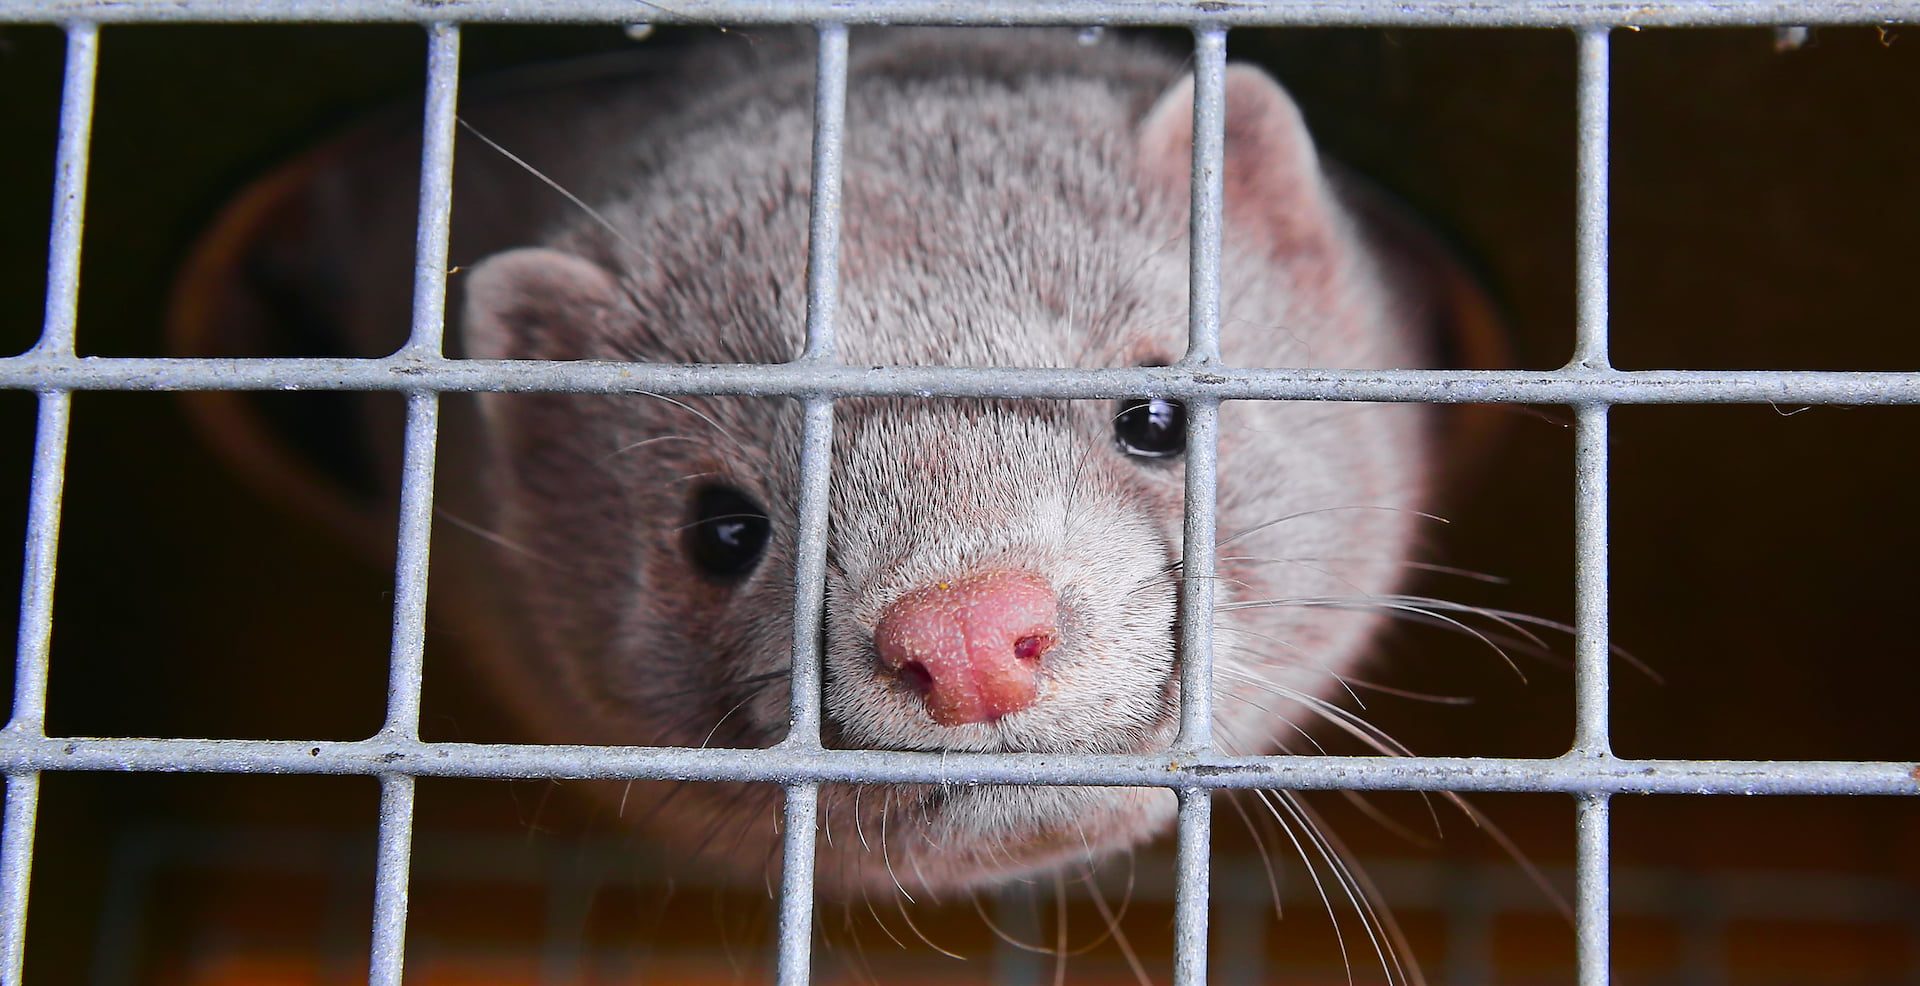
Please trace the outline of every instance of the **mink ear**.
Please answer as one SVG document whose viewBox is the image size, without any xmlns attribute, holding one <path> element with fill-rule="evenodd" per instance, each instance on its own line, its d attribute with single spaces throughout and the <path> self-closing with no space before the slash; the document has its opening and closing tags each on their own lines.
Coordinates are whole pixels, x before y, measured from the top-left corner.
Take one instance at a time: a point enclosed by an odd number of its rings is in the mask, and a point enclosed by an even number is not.
<svg viewBox="0 0 1920 986">
<path fill-rule="evenodd" d="M 606 323 L 620 303 L 617 282 L 605 269 L 574 255 L 547 248 L 522 248 L 496 254 L 479 263 L 466 278 L 462 338 L 465 355 L 472 358 L 569 360 L 601 357 Z"/>
<path fill-rule="evenodd" d="M 1338 214 L 1310 137 L 1296 105 L 1276 81 L 1257 68 L 1234 63 L 1225 69 L 1224 205 L 1228 224 L 1256 231 L 1267 239 L 1278 258 L 1335 248 Z M 1189 74 L 1165 91 L 1138 127 L 1138 160 L 1143 183 L 1179 202 L 1187 202 L 1191 185 L 1194 79 Z"/>
</svg>

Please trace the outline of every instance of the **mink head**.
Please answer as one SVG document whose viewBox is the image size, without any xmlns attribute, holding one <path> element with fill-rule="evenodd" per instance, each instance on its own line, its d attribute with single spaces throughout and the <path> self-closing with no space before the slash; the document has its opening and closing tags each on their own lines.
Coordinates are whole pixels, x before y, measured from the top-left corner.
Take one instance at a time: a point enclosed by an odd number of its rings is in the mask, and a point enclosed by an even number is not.
<svg viewBox="0 0 1920 986">
<path fill-rule="evenodd" d="M 1148 752 L 1167 749 L 1176 734 L 1184 429 L 1180 404 L 1146 396 L 1118 402 L 852 398 L 835 402 L 824 641 L 826 740 L 837 747 L 940 751 Z M 1119 44 L 1087 49 L 1059 39 L 960 42 L 913 34 L 855 50 L 845 147 L 838 356 L 852 366 L 1108 367 L 1171 363 L 1185 352 L 1192 84 L 1169 59 Z M 600 742 L 756 747 L 786 732 L 801 411 L 782 399 L 491 394 L 482 398 L 493 527 L 525 553 L 504 559 L 547 693 L 515 696 L 533 719 L 585 724 Z M 619 158 L 621 189 L 541 244 L 496 255 L 467 275 L 462 337 L 469 357 L 759 364 L 793 359 L 802 347 L 811 125 L 804 64 L 760 71 L 641 136 Z M 1303 737 L 1376 622 L 1356 600 L 1391 591 L 1409 547 L 1411 511 L 1427 471 L 1417 408 L 1237 401 L 1221 409 L 1215 733 L 1231 753 L 1269 753 Z M 1236 65 L 1228 70 L 1222 356 L 1232 365 L 1380 367 L 1415 362 L 1421 341 L 1393 315 L 1392 291 L 1351 226 L 1290 99 L 1263 73 Z M 826 887 L 974 885 L 1135 845 L 1166 827 L 1175 800 L 1160 789 L 854 786 L 824 791 L 820 876 Z M 663 827 L 697 837 L 768 789 L 693 785 L 657 816 Z M 757 872 L 775 840 L 765 822 L 735 857 Z"/>
</svg>

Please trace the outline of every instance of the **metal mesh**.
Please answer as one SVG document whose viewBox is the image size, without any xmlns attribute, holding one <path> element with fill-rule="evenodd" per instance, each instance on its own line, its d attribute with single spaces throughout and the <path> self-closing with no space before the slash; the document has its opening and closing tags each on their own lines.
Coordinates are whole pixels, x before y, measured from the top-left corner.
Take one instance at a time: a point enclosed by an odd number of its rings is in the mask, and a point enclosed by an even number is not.
<svg viewBox="0 0 1920 986">
<path fill-rule="evenodd" d="M 1920 19 L 1920 0 L 1732 3 L 1686 0 L 1650 6 L 1600 0 L 1269 3 L 873 0 L 857 5 L 826 1 L 687 0 L 644 7 L 649 20 L 684 23 L 812 22 L 819 30 L 806 350 L 794 363 L 772 366 L 686 366 L 446 359 L 442 348 L 460 22 L 631 22 L 636 8 L 622 0 L 457 0 L 426 6 L 410 0 L 117 0 L 17 0 L 0 10 L 0 22 L 64 22 L 68 37 L 44 330 L 30 352 L 0 361 L 0 387 L 39 393 L 13 714 L 0 739 L 7 789 L 0 883 L 0 985 L 20 983 L 40 772 L 54 770 L 375 775 L 382 784 L 370 983 L 397 986 L 402 976 L 416 777 L 752 780 L 785 785 L 784 866 L 780 898 L 779 982 L 806 984 L 811 962 L 815 823 L 820 783 L 1083 784 L 1173 788 L 1179 795 L 1174 982 L 1198 986 L 1206 977 L 1211 791 L 1232 788 L 1564 792 L 1577 798 L 1577 945 L 1580 983 L 1595 986 L 1609 980 L 1609 799 L 1616 794 L 1920 794 L 1914 763 L 1625 760 L 1612 755 L 1608 737 L 1608 407 L 1624 403 L 1920 404 L 1920 373 L 1621 371 L 1609 367 L 1607 339 L 1607 175 L 1610 29 L 1646 25 L 1871 23 Z M 422 743 L 418 726 L 439 396 L 453 390 L 788 396 L 805 405 L 790 736 L 773 751 Z M 1211 625 L 1218 403 L 1232 399 L 1542 403 L 1575 409 L 1576 744 L 1550 759 L 1230 757 L 1216 753 L 1211 736 Z M 1181 600 L 1182 729 L 1172 752 L 1151 755 L 945 754 L 824 749 L 820 741 L 820 623 L 834 399 L 853 396 L 1116 398 L 1144 393 L 1182 399 L 1189 409 L 1185 528 L 1189 590 Z M 1218 355 L 1225 31 L 1235 25 L 1558 26 L 1578 30 L 1578 325 L 1574 360 L 1554 371 L 1244 369 L 1221 366 Z M 1128 369 L 854 368 L 836 363 L 834 334 L 848 23 L 1181 25 L 1194 30 L 1196 79 L 1189 352 L 1173 366 Z M 73 390 L 268 390 L 393 390 L 408 394 L 387 722 L 361 742 L 238 741 L 47 737 L 43 724 L 55 557 Z M 73 343 L 99 24 L 108 22 L 263 21 L 425 21 L 429 32 L 428 89 L 411 337 L 399 352 L 379 360 L 78 358 Z"/>
</svg>

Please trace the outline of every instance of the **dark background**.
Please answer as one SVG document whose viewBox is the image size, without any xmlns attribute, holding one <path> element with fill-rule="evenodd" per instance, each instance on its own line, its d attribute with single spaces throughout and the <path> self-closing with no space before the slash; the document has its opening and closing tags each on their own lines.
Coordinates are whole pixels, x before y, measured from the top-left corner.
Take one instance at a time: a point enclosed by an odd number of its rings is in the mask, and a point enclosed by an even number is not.
<svg viewBox="0 0 1920 986">
<path fill-rule="evenodd" d="M 1613 412 L 1613 637 L 1659 678 L 1620 663 L 1615 670 L 1615 749 L 1628 757 L 1920 759 L 1913 567 L 1920 554 L 1913 408 L 1623 407 Z M 1768 30 L 1615 32 L 1612 302 L 1614 363 L 1625 368 L 1920 369 L 1914 280 L 1920 254 L 1920 28 L 1819 30 L 1789 51 Z M 391 574 L 235 479 L 197 440 L 173 395 L 83 394 L 76 396 L 47 723 L 52 734 L 363 738 L 379 726 L 384 692 Z M 1294 92 L 1325 151 L 1396 193 L 1457 243 L 1509 315 L 1513 366 L 1553 368 L 1569 357 L 1572 319 L 1573 37 L 1561 31 L 1237 31 L 1232 54 L 1264 63 Z M 187 248 L 224 200 L 273 164 L 369 109 L 417 91 L 425 40 L 413 27 L 110 27 L 103 31 L 78 343 L 86 355 L 160 355 L 167 289 Z M 370 779 L 54 775 L 44 779 L 28 958 L 30 983 L 87 982 L 110 940 L 101 929 L 131 832 L 198 832 L 219 848 L 230 830 L 310 833 L 328 846 L 371 838 L 378 792 Z M 1862 875 L 1920 886 L 1920 805 L 1895 799 L 1617 799 L 1615 861 L 1655 872 L 1751 871 Z M 1504 577 L 1503 586 L 1434 577 L 1417 589 L 1562 621 L 1571 615 L 1571 413 L 1548 408 L 1506 410 L 1507 437 L 1482 481 L 1450 509 L 1433 560 Z M 1568 639 L 1548 634 L 1556 659 L 1521 658 L 1525 682 L 1474 640 L 1406 627 L 1387 636 L 1375 678 L 1404 689 L 1472 697 L 1466 706 L 1371 698 L 1367 715 L 1420 753 L 1537 756 L 1561 753 L 1572 735 Z M 140 921 L 139 982 L 191 982 L 188 942 L 291 940 L 333 894 L 348 900 L 330 975 L 363 978 L 371 849 L 309 879 L 230 861 L 177 876 Z M 1 28 L 0 41 L 0 350 L 25 350 L 39 328 L 63 40 L 53 29 Z M 533 857 L 628 838 L 584 802 L 546 784 L 423 782 L 419 843 L 426 852 L 459 834 L 502 835 Z M 1890 982 L 1914 955 L 1864 921 L 1857 927 L 1746 927 L 1718 954 L 1727 982 Z M 643 888 L 596 904 L 595 928 L 612 946 L 724 939 L 746 982 L 764 978 L 764 896 L 756 888 L 664 915 Z M 420 878 L 412 926 L 464 940 L 527 945 L 539 911 L 519 885 L 456 893 Z M 1434 847 L 1401 837 L 1326 797 L 1335 829 L 1364 856 L 1505 865 L 1502 850 L 1455 815 Z M 429 650 L 426 730 L 432 739 L 511 736 L 464 681 L 456 642 L 436 636 Z M 613 29 L 468 29 L 466 72 L 633 44 Z M 1561 796 L 1476 798 L 1533 860 L 1553 871 L 1572 860 L 1571 807 Z M 1566 982 L 1572 930 L 1553 917 L 1518 918 L 1497 936 L 1504 977 Z M 22 530 L 33 411 L 30 395 L 0 393 L 0 544 Z M 1619 981 L 1656 981 L 1682 960 L 1670 933 L 1621 921 Z M 1164 979 L 1165 917 L 1144 906 L 1132 917 L 1147 966 Z M 1307 950 L 1330 948 L 1324 918 L 1293 904 L 1281 932 Z M 821 959 L 926 957 L 876 935 Z M 1449 946 L 1414 914 L 1416 951 L 1439 978 Z M 1236 867 L 1249 842 L 1223 812 L 1221 868 Z M 1417 799 L 1384 797 L 1383 810 L 1414 827 L 1426 818 Z M 991 939 L 965 907 L 953 934 L 984 951 Z M 932 969 L 975 975 L 934 956 Z"/>
</svg>

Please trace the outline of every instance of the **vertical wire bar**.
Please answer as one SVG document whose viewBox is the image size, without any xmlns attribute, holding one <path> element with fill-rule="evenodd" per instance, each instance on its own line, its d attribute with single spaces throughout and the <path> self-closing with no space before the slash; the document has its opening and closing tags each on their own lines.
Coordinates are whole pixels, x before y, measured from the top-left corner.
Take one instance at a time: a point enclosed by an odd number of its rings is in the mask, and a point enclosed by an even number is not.
<svg viewBox="0 0 1920 986">
<path fill-rule="evenodd" d="M 53 591 L 72 397 L 68 392 L 48 392 L 41 394 L 29 500 L 29 512 L 23 580 L 14 713 L 5 731 L 12 736 L 43 736 L 46 684 L 53 615 Z M 8 775 L 4 827 L 0 835 L 0 945 L 0 985 L 15 986 L 22 981 L 26 924 L 40 777 L 31 771 Z"/>
<path fill-rule="evenodd" d="M 43 737 L 58 542 L 72 396 L 63 390 L 40 393 L 25 542 L 13 706 L 5 732 L 18 736 Z M 68 356 L 74 349 L 86 187 L 98 60 L 98 27 L 89 21 L 68 25 L 48 267 L 48 283 L 43 328 L 35 353 Z M 38 772 L 27 771 L 8 775 L 4 819 L 0 821 L 0 986 L 18 986 L 23 980 L 26 924 L 40 783 Z"/>
<path fill-rule="evenodd" d="M 1575 442 L 1575 755 L 1597 760 L 1610 757 L 1609 682 L 1608 405 L 1596 403 L 1577 406 Z M 1608 232 L 1610 57 L 1607 28 L 1582 30 L 1578 41 L 1577 312 L 1575 363 L 1587 369 L 1604 369 L 1609 365 Z M 1603 986 L 1610 978 L 1610 801 L 1604 793 L 1580 795 L 1576 819 L 1576 941 L 1578 980 L 1581 986 Z"/>
<path fill-rule="evenodd" d="M 380 734 L 390 740 L 418 740 L 439 411 L 438 394 L 426 390 L 408 394 L 397 537 L 393 633 L 386 721 Z M 458 25 L 437 22 L 429 26 L 428 81 L 424 121 L 412 325 L 406 351 L 419 357 L 440 354 L 444 335 L 446 274 L 452 194 L 453 140 L 458 93 L 460 38 Z M 416 792 L 415 778 L 404 774 L 383 774 L 376 865 L 375 907 L 369 981 L 374 986 L 398 986 L 402 982 Z"/>
<path fill-rule="evenodd" d="M 1606 405 L 1592 405 L 1576 408 L 1575 445 L 1575 721 L 1574 752 L 1595 757 L 1610 756 L 1609 701 L 1609 647 L 1608 466 L 1609 415 Z"/>
<path fill-rule="evenodd" d="M 381 798 L 376 867 L 376 896 L 369 980 L 370 986 L 402 986 L 404 968 L 405 932 L 408 910 L 410 863 L 415 804 L 415 777 L 404 774 L 384 774 L 380 776 Z"/>
<path fill-rule="evenodd" d="M 1577 308 L 1575 363 L 1595 369 L 1608 367 L 1609 269 L 1610 44 L 1608 28 L 1594 28 L 1581 31 L 1578 42 L 1576 238 Z"/>
<path fill-rule="evenodd" d="M 1175 748 L 1204 755 L 1212 749 L 1213 587 L 1216 541 L 1218 401 L 1199 401 L 1188 405 L 1180 612 L 1181 724 Z M 1183 364 L 1205 364 L 1219 358 L 1221 224 L 1223 205 L 1225 31 L 1215 25 L 1195 30 L 1193 135 L 1191 188 L 1189 346 Z M 1204 986 L 1207 977 L 1212 799 L 1205 789 L 1178 790 L 1174 983 L 1178 986 Z"/>
<path fill-rule="evenodd" d="M 795 558 L 795 589 L 789 731 L 785 745 L 816 749 L 820 746 L 822 656 L 820 652 L 820 633 L 824 612 L 824 591 L 830 487 L 831 448 L 834 428 L 833 406 L 830 398 L 809 398 L 804 404 Z"/>
<path fill-rule="evenodd" d="M 34 351 L 46 355 L 67 355 L 73 353 L 77 312 L 80 260 L 98 58 L 98 25 L 84 21 L 69 25 L 59 129 L 44 329 Z"/>
<path fill-rule="evenodd" d="M 1212 807 L 1210 792 L 1204 788 L 1179 789 L 1179 821 L 1177 833 L 1174 985 L 1179 986 L 1206 986 L 1208 958 L 1208 913 L 1210 893 L 1210 842 Z"/>
<path fill-rule="evenodd" d="M 804 401 L 795 563 L 795 588 L 790 696 L 790 724 L 786 745 L 816 750 L 820 746 L 822 657 L 819 638 L 823 617 L 834 417 L 831 396 L 817 396 Z M 810 201 L 805 361 L 831 362 L 836 355 L 834 320 L 837 306 L 842 188 L 841 170 L 848 68 L 848 31 L 843 24 L 829 23 L 818 26 Z M 810 980 L 819 785 L 812 782 L 786 786 L 783 811 L 782 858 L 777 975 L 780 986 L 805 986 Z"/>
<path fill-rule="evenodd" d="M 387 715 L 383 733 L 395 738 L 417 740 L 422 681 L 422 669 L 439 404 L 436 392 L 420 391 L 408 395 L 397 545 L 393 631 Z M 452 191 L 453 139 L 457 101 L 460 37 L 458 25 L 437 23 L 429 27 L 428 79 L 421 172 L 412 323 L 407 350 L 418 355 L 439 355 L 444 334 L 446 276 Z"/>
<path fill-rule="evenodd" d="M 1576 721 L 1574 755 L 1597 760 L 1610 757 L 1608 673 L 1608 406 L 1588 405 L 1577 408 L 1575 447 L 1576 628 L 1575 659 Z M 1607 794 L 1581 794 L 1577 814 L 1577 875 L 1576 946 L 1580 986 L 1602 986 L 1609 981 L 1610 871 L 1608 867 L 1609 803 Z"/>
<path fill-rule="evenodd" d="M 457 113 L 461 36 L 458 24 L 436 23 L 429 26 L 428 77 L 422 136 L 423 145 L 418 207 L 412 323 L 408 348 L 424 355 L 439 355 L 444 333 L 447 266 L 451 220 L 452 178 Z"/>
<path fill-rule="evenodd" d="M 1181 610 L 1182 710 L 1178 748 L 1205 751 L 1211 744 L 1213 582 L 1217 461 L 1217 402 L 1192 402 L 1187 409 L 1189 431 L 1186 461 Z M 1182 363 L 1204 363 L 1218 358 L 1221 231 L 1224 140 L 1224 30 L 1210 27 L 1196 31 L 1190 263 L 1189 351 Z"/>
<path fill-rule="evenodd" d="M 783 863 L 780 908 L 778 978 L 779 986 L 806 986 L 810 982 L 811 958 L 811 934 L 814 904 L 814 864 L 818 801 L 818 784 L 806 783 L 787 786 L 785 793 L 783 828 Z"/>
<path fill-rule="evenodd" d="M 30 482 L 28 519 L 21 601 L 21 619 L 17 641 L 16 676 L 13 713 L 6 730 L 13 734 L 37 737 L 43 735 L 58 542 L 71 411 L 71 393 L 51 390 L 40 394 L 33 463 Z"/>
<path fill-rule="evenodd" d="M 1610 802 L 1607 794 L 1582 794 L 1577 804 L 1576 954 L 1579 986 L 1606 986 L 1610 980 Z"/>
<path fill-rule="evenodd" d="M 839 278 L 839 249 L 842 194 L 842 160 L 848 69 L 848 31 L 844 24 L 826 24 L 819 27 L 812 156 L 807 299 L 806 344 L 803 359 L 832 360 L 836 351 L 834 326 Z"/>
<path fill-rule="evenodd" d="M 788 743 L 817 748 L 819 741 L 820 662 L 819 633 L 823 612 L 833 412 L 831 398 L 822 396 L 804 401 L 795 565 L 795 593 L 792 649 L 793 655 Z M 848 62 L 847 30 L 844 25 L 829 24 L 819 27 L 808 267 L 805 361 L 832 362 L 836 353 L 834 320 L 837 308 L 842 154 Z"/>
<path fill-rule="evenodd" d="M 1597 405 L 1578 408 L 1575 457 L 1576 667 L 1576 751 L 1595 756 L 1609 755 L 1608 710 L 1608 408 Z M 1607 366 L 1608 339 L 1607 252 L 1608 36 L 1604 28 L 1582 32 L 1579 42 L 1579 162 L 1577 359 L 1592 369 Z"/>
<path fill-rule="evenodd" d="M 1193 137 L 1191 183 L 1189 347 L 1185 362 L 1206 362 L 1219 357 L 1221 227 L 1223 214 L 1225 30 L 1211 26 L 1195 30 Z"/>
<path fill-rule="evenodd" d="M 1216 537 L 1218 423 L 1219 403 L 1212 401 L 1195 401 L 1187 405 L 1188 441 L 1185 457 L 1184 507 L 1180 605 L 1181 723 L 1175 746 L 1179 750 L 1206 752 L 1212 745 L 1213 632 Z"/>
<path fill-rule="evenodd" d="M 0 886 L 0 907 L 4 907 L 4 953 L 0 953 L 0 984 L 18 986 L 23 982 L 25 930 L 40 777 L 36 771 L 8 775 L 7 782 L 4 827 L 4 845 L 0 849 L 3 854 L 4 876 Z"/>
<path fill-rule="evenodd" d="M 392 649 L 390 659 L 387 712 L 382 734 L 390 739 L 417 740 L 423 684 L 423 662 L 431 530 L 439 408 L 438 395 L 427 391 L 408 394 L 403 452 L 395 582 Z"/>
</svg>

